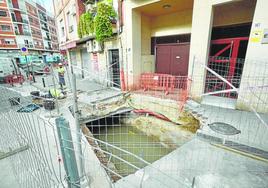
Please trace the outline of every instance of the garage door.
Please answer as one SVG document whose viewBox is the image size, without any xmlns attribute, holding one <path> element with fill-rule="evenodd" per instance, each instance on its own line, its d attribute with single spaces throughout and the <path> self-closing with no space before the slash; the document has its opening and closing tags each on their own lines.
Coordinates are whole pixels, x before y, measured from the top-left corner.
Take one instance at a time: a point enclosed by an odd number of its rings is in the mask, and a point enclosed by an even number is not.
<svg viewBox="0 0 268 188">
<path fill-rule="evenodd" d="M 92 67 L 90 59 L 90 55 L 87 51 L 87 49 L 83 49 L 81 50 L 82 60 L 82 66 L 85 71 L 84 70 L 85 75 L 88 75 L 90 71 L 91 74 L 92 72 Z"/>
<path fill-rule="evenodd" d="M 70 60 L 71 62 L 70 63 L 74 65 L 77 65 L 76 56 L 76 52 L 74 51 L 70 51 Z"/>
</svg>

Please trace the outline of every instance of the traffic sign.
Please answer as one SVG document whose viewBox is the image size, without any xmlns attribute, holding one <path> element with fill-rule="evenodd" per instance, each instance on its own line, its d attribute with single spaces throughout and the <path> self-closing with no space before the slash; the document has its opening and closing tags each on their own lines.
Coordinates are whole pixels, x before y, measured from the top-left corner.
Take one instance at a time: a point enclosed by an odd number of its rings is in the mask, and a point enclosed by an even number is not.
<svg viewBox="0 0 268 188">
<path fill-rule="evenodd" d="M 28 48 L 27 47 L 23 47 L 22 46 L 21 51 L 23 54 L 23 55 L 27 55 L 28 53 Z"/>
</svg>

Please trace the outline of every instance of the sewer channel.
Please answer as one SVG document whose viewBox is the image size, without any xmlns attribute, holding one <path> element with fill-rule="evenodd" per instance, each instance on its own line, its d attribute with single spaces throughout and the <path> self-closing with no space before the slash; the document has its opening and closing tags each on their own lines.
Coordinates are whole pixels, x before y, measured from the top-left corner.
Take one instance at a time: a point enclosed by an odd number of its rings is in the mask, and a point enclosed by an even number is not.
<svg viewBox="0 0 268 188">
<path fill-rule="evenodd" d="M 124 113 L 103 118 L 87 123 L 87 126 L 95 138 L 104 141 L 98 143 L 99 147 L 104 151 L 108 161 L 115 167 L 117 173 L 122 176 L 126 176 L 133 173 L 138 169 L 134 167 L 144 168 L 147 164 L 131 154 L 133 154 L 150 163 L 155 161 L 168 154 L 192 138 L 193 133 L 183 131 L 174 127 L 174 125 L 164 125 L 169 123 L 152 117 L 133 115 L 133 113 Z M 119 148 L 115 148 L 105 143 L 108 143 Z M 128 162 L 125 162 L 117 158 L 118 157 L 126 161 Z M 110 153 L 117 157 L 107 154 Z M 128 153 L 124 152 L 123 150 L 130 152 Z"/>
</svg>

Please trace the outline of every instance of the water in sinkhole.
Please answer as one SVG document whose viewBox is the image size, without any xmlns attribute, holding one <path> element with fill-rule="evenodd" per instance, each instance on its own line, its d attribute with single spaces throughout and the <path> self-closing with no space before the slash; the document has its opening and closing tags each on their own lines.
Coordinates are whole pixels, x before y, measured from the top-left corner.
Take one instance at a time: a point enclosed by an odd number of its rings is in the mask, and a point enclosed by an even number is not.
<svg viewBox="0 0 268 188">
<path fill-rule="evenodd" d="M 171 152 L 192 138 L 193 133 L 179 129 L 173 125 L 168 125 L 168 123 L 163 124 L 162 120 L 157 120 L 147 117 L 136 118 L 108 117 L 100 120 L 89 125 L 88 126 L 95 138 L 115 146 L 117 146 L 120 150 L 102 143 L 98 143 L 102 150 L 106 151 L 128 162 L 126 162 L 107 154 L 106 155 L 115 167 L 118 173 L 122 176 L 126 176 L 132 173 L 134 173 L 137 169 L 131 165 L 142 168 L 148 165 L 132 155 L 133 154 L 150 163 L 151 163 L 157 160 Z M 127 150 L 129 153 L 125 152 L 121 150 Z"/>
</svg>

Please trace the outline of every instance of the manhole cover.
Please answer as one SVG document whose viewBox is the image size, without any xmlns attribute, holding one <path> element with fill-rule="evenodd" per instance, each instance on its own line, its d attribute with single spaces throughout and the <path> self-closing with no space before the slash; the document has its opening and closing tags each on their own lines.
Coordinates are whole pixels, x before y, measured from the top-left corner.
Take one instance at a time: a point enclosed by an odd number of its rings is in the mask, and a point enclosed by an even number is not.
<svg viewBox="0 0 268 188">
<path fill-rule="evenodd" d="M 209 124 L 207 125 L 211 128 L 210 129 L 218 133 L 225 135 L 235 135 L 241 133 L 241 131 L 237 129 L 233 126 L 229 124 L 220 122 L 215 122 L 211 124 Z"/>
</svg>

